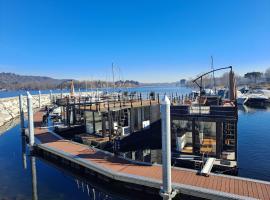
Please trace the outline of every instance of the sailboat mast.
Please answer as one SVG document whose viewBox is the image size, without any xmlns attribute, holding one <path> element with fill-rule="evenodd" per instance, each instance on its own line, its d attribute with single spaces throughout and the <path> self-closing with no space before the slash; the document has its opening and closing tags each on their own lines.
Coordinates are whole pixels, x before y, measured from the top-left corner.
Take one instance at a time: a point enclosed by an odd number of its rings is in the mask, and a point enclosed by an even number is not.
<svg viewBox="0 0 270 200">
<path fill-rule="evenodd" d="M 211 57 L 211 70 L 213 70 L 213 84 L 214 92 L 216 95 L 216 90 L 215 81 L 215 77 L 214 66 L 213 62 L 214 64 L 213 57 L 212 55 Z"/>
<path fill-rule="evenodd" d="M 106 94 L 108 94 L 108 75 L 106 71 Z"/>
<path fill-rule="evenodd" d="M 114 64 L 112 62 L 112 69 L 113 83 L 113 92 L 115 92 L 115 83 L 114 70 Z"/>
</svg>

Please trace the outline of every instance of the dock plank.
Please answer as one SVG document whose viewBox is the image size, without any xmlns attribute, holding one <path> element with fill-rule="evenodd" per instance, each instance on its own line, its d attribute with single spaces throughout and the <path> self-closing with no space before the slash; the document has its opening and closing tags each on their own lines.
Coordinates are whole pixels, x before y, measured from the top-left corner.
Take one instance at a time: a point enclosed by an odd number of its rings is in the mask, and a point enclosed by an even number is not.
<svg viewBox="0 0 270 200">
<path fill-rule="evenodd" d="M 253 195 L 252 187 L 250 182 L 248 180 L 247 182 L 247 186 L 248 196 L 252 197 Z"/>
<path fill-rule="evenodd" d="M 247 181 L 242 181 L 243 191 L 244 196 L 249 196 L 248 186 L 247 185 Z"/>
<path fill-rule="evenodd" d="M 230 179 L 229 184 L 229 189 L 230 193 L 237 193 L 235 191 L 235 187 L 234 183 L 235 183 L 234 179 Z"/>
<path fill-rule="evenodd" d="M 244 194 L 244 189 L 243 184 L 241 180 L 237 180 L 239 181 L 236 181 L 238 185 L 239 193 L 237 194 L 241 194 L 239 195 Z"/>
<path fill-rule="evenodd" d="M 256 188 L 258 192 L 258 195 L 260 199 L 264 199 L 264 195 L 262 189 L 258 183 L 256 183 Z M 267 195 L 266 194 L 266 196 L 267 196 Z"/>
</svg>

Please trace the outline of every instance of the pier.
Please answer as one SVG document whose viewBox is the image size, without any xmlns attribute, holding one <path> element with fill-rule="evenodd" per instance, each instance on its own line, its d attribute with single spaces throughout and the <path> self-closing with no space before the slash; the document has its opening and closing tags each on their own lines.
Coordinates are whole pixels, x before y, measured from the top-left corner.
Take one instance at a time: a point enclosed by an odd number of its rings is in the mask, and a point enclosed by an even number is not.
<svg viewBox="0 0 270 200">
<path fill-rule="evenodd" d="M 42 110 L 35 113 L 34 116 L 35 147 L 36 151 L 41 153 L 50 154 L 58 158 L 78 165 L 87 170 L 105 177 L 109 180 L 117 181 L 129 184 L 133 184 L 147 188 L 156 189 L 158 192 L 162 186 L 162 165 L 149 165 L 132 161 L 101 150 L 67 140 L 64 139 L 47 129 L 41 127 L 43 114 Z M 244 178 L 213 174 L 211 173 L 209 177 L 201 176 L 197 175 L 197 171 L 193 170 L 172 167 L 171 173 L 172 175 L 172 188 L 182 195 L 181 194 L 210 199 L 270 199 L 270 183 L 268 182 Z"/>
</svg>

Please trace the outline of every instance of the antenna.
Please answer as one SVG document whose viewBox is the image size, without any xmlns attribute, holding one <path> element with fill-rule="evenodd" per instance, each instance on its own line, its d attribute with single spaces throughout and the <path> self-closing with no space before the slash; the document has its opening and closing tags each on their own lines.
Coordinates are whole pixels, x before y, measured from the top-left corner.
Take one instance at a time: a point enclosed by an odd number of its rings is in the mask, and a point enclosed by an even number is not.
<svg viewBox="0 0 270 200">
<path fill-rule="evenodd" d="M 216 95 L 216 91 L 215 80 L 215 76 L 214 63 L 213 56 L 211 56 L 211 70 L 213 71 L 212 75 L 213 73 L 212 77 L 213 75 L 213 84 L 214 92 Z"/>
</svg>

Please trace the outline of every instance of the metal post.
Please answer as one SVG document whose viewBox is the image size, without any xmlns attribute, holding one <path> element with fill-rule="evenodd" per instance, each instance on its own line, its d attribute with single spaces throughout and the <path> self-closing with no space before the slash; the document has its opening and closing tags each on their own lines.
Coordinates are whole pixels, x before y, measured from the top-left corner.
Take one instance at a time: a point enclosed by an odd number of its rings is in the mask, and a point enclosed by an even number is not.
<svg viewBox="0 0 270 200">
<path fill-rule="evenodd" d="M 24 124 L 24 117 L 23 102 L 23 95 L 19 95 L 19 106 L 20 116 L 21 130 L 23 134 L 24 132 L 24 127 L 25 129 Z"/>
<path fill-rule="evenodd" d="M 29 143 L 30 147 L 33 147 L 34 143 L 34 127 L 33 114 L 32 101 L 32 97 L 30 93 L 28 91 L 27 94 L 27 99 L 28 115 L 28 123 L 29 139 Z"/>
<path fill-rule="evenodd" d="M 41 108 L 41 91 L 39 89 L 39 108 Z"/>
<path fill-rule="evenodd" d="M 164 200 L 171 200 L 176 194 L 175 190 L 174 192 L 172 191 L 171 180 L 171 139 L 170 110 L 170 102 L 169 97 L 165 96 L 162 102 L 161 107 L 161 111 L 162 141 L 162 166 L 163 172 L 162 170 L 163 180 L 163 187 L 160 193 Z"/>
</svg>

